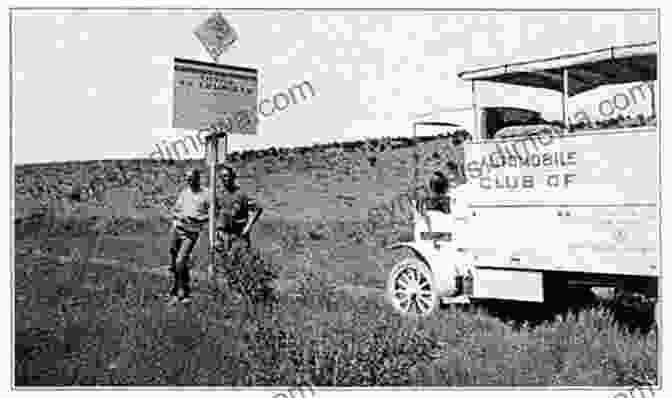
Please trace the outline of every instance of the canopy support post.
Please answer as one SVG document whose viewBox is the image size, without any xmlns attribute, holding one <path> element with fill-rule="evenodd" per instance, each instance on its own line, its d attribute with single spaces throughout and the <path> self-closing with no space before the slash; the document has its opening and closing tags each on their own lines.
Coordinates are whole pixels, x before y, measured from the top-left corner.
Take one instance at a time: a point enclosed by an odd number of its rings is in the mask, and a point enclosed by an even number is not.
<svg viewBox="0 0 672 398">
<path fill-rule="evenodd" d="M 413 122 L 413 143 L 414 151 L 413 156 L 414 160 L 413 181 L 413 198 L 416 202 L 418 200 L 417 191 L 417 185 L 419 161 L 418 151 L 417 134 L 416 130 L 417 128 L 417 122 Z"/>
<path fill-rule="evenodd" d="M 479 139 L 483 139 L 488 137 L 483 137 L 480 127 L 480 117 L 478 103 L 476 80 L 471 80 L 472 90 L 472 105 L 474 112 L 474 137 L 478 137 Z"/>
<path fill-rule="evenodd" d="M 650 81 L 649 86 L 651 93 L 651 112 L 652 118 L 656 118 L 656 110 L 655 85 L 655 81 Z"/>
<path fill-rule="evenodd" d="M 568 69 L 564 68 L 563 71 L 563 82 L 562 105 L 562 109 L 563 121 L 565 133 L 569 132 L 570 126 L 568 107 L 569 80 Z"/>
</svg>

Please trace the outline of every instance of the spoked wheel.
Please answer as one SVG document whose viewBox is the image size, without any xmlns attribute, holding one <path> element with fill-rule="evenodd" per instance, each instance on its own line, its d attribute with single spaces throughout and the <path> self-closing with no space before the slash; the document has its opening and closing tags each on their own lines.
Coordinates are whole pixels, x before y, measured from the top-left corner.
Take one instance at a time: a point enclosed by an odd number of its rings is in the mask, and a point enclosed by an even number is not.
<svg viewBox="0 0 672 398">
<path fill-rule="evenodd" d="M 392 269 L 387 282 L 386 291 L 387 297 L 395 309 L 395 310 L 404 315 L 415 316 L 426 316 L 432 313 L 437 306 L 438 302 L 434 277 L 430 269 L 420 260 L 416 258 L 408 258 L 403 260 Z"/>
</svg>

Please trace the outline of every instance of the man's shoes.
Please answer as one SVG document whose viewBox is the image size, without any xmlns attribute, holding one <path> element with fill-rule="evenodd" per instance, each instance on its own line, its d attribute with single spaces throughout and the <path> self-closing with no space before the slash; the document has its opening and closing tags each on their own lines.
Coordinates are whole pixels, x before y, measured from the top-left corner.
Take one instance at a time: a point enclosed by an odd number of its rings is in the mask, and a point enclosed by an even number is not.
<svg viewBox="0 0 672 398">
<path fill-rule="evenodd" d="M 171 296 L 167 299 L 167 305 L 172 306 L 177 305 L 180 301 L 180 300 L 177 296 L 173 295 L 169 295 Z"/>
<path fill-rule="evenodd" d="M 189 296 L 184 296 L 180 297 L 180 296 L 170 293 L 169 293 L 164 296 L 165 301 L 168 305 L 173 306 L 179 304 L 189 304 L 192 302 L 192 298 Z"/>
</svg>

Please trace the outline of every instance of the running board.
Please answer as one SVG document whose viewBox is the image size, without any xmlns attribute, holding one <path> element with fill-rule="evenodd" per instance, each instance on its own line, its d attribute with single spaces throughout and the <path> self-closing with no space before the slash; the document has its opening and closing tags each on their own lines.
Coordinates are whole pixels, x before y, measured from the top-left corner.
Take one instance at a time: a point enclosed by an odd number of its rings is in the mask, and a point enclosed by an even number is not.
<svg viewBox="0 0 672 398">
<path fill-rule="evenodd" d="M 471 301 L 469 297 L 470 296 L 462 295 L 458 295 L 460 296 L 446 297 L 442 297 L 441 296 L 440 301 L 442 305 L 459 304 L 469 304 Z"/>
</svg>

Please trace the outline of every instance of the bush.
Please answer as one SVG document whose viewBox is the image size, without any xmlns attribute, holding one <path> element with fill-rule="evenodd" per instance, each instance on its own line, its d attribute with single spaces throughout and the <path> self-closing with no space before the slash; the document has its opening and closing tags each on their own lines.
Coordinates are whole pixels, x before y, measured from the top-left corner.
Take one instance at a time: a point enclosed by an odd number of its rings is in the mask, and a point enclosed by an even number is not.
<svg viewBox="0 0 672 398">
<path fill-rule="evenodd" d="M 278 266 L 273 264 L 262 257 L 259 250 L 246 247 L 244 245 L 234 244 L 231 250 L 227 253 L 220 254 L 223 275 L 229 283 L 231 287 L 247 298 L 251 303 L 268 303 L 273 302 L 277 299 L 273 284 L 278 278 L 280 270 Z"/>
<path fill-rule="evenodd" d="M 330 239 L 333 235 L 328 226 L 328 225 L 322 222 L 320 222 L 311 226 L 310 230 L 308 232 L 308 237 L 312 240 L 325 240 Z"/>
</svg>

